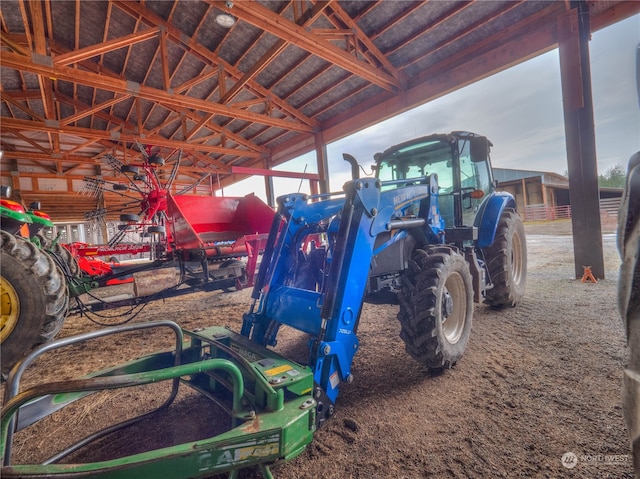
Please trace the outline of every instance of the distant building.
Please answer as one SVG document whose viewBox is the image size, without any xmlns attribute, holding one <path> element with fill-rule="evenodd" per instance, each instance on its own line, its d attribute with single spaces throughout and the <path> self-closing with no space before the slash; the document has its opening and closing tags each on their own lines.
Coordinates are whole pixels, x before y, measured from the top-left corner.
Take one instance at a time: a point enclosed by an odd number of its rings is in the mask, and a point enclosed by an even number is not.
<svg viewBox="0 0 640 479">
<path fill-rule="evenodd" d="M 518 212 L 524 212 L 524 221 L 547 220 L 571 217 L 571 210 L 569 190 L 569 181 L 567 177 L 556 173 L 530 170 L 522 170 L 494 168 L 494 179 L 498 181 L 500 189 L 511 193 L 515 196 Z M 600 188 L 600 207 L 601 215 L 610 216 L 616 216 L 623 190 L 619 188 Z"/>
</svg>

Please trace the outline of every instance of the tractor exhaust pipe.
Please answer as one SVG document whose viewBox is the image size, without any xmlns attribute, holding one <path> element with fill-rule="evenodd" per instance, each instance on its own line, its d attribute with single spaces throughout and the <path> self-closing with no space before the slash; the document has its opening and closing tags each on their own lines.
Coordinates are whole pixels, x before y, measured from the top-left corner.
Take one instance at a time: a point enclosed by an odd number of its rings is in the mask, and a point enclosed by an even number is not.
<svg viewBox="0 0 640 479">
<path fill-rule="evenodd" d="M 359 178 L 359 165 L 356 159 L 352 155 L 345 153 L 343 153 L 343 159 L 348 162 L 351 166 L 351 172 L 353 181 L 354 180 Z"/>
</svg>

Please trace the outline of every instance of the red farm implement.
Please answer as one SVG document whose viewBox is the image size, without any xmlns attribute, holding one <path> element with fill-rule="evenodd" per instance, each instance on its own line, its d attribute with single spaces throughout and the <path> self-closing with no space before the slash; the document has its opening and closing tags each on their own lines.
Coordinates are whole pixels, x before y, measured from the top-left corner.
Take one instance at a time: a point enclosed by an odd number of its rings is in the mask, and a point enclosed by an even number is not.
<svg viewBox="0 0 640 479">
<path fill-rule="evenodd" d="M 264 248 L 274 214 L 273 210 L 253 194 L 242 197 L 215 197 L 196 195 L 167 195 L 163 214 L 164 218 L 163 225 L 150 225 L 132 220 L 128 221 L 121 230 L 152 231 L 154 239 L 150 243 L 138 244 L 121 244 L 95 246 L 79 244 L 69 245 L 69 250 L 79 259 L 79 263 L 84 272 L 94 276 L 90 288 L 129 282 L 134 282 L 134 295 L 103 303 L 91 303 L 92 309 L 143 302 L 154 297 L 164 297 L 187 293 L 192 287 L 200 290 L 239 289 L 253 285 L 258 256 Z M 150 260 L 125 262 L 102 261 L 97 257 L 109 257 L 140 254 L 149 253 Z M 76 281 L 77 293 L 86 291 L 87 281 Z M 185 284 L 191 288 L 178 287 Z"/>
</svg>

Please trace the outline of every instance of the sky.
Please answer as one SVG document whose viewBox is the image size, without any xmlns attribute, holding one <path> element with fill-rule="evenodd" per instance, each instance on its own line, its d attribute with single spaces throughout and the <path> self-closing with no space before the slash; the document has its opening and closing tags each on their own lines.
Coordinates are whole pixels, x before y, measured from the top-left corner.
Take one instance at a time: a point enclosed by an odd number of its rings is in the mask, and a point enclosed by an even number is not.
<svg viewBox="0 0 640 479">
<path fill-rule="evenodd" d="M 487 136 L 492 142 L 491 158 L 493 167 L 551 172 L 566 174 L 567 166 L 561 88 L 559 55 L 556 49 L 342 139 L 327 145 L 330 191 L 339 191 L 344 183 L 350 179 L 350 167 L 342 159 L 342 153 L 351 153 L 369 173 L 374 153 L 409 139 L 434 133 L 445 133 L 456 130 L 467 130 Z M 598 174 L 604 174 L 615 165 L 626 167 L 629 156 L 640 149 L 640 112 L 635 61 L 636 49 L 640 42 L 640 14 L 593 33 L 589 43 L 598 169 Z M 266 201 L 263 178 L 250 178 L 224 189 L 225 196 L 241 196 L 253 192 Z M 280 170 L 317 173 L 315 151 L 279 166 Z M 309 192 L 308 182 L 292 179 L 274 178 L 275 196 L 298 191 Z"/>
</svg>

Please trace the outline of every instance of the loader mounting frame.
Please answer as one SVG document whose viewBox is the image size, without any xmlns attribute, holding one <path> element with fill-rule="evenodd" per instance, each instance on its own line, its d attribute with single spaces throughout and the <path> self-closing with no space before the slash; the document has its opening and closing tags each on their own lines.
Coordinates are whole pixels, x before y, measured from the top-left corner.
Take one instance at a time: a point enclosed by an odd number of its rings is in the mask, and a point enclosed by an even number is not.
<svg viewBox="0 0 640 479">
<path fill-rule="evenodd" d="M 223 327 L 212 327 L 196 332 L 183 330 L 170 320 L 108 328 L 48 343 L 35 350 L 16 365 L 9 376 L 1 416 L 0 450 L 3 462 L 1 477 L 53 478 L 58 477 L 93 477 L 114 478 L 151 477 L 193 478 L 228 472 L 230 478 L 236 477 L 239 470 L 249 467 L 258 467 L 264 478 L 272 477 L 269 466 L 277 462 L 294 458 L 311 442 L 316 426 L 316 402 L 312 396 L 313 376 L 309 369 L 280 356 Z M 97 391 L 111 390 L 158 382 L 173 381 L 171 393 L 160 407 L 137 417 L 105 428 L 60 452 L 43 464 L 11 465 L 11 454 L 13 433 Z M 231 417 L 230 429 L 214 437 L 170 446 L 106 461 L 76 464 L 58 464 L 60 460 L 84 446 L 120 430 L 169 407 L 173 402 L 181 384 L 189 386 L 226 409 Z M 176 347 L 172 351 L 150 354 L 122 365 L 77 379 L 44 384 L 20 392 L 20 379 L 27 366 L 45 352 L 70 345 L 85 344 L 94 338 L 150 328 L 169 328 L 174 332 Z M 230 407 L 223 401 L 231 393 Z"/>
</svg>

